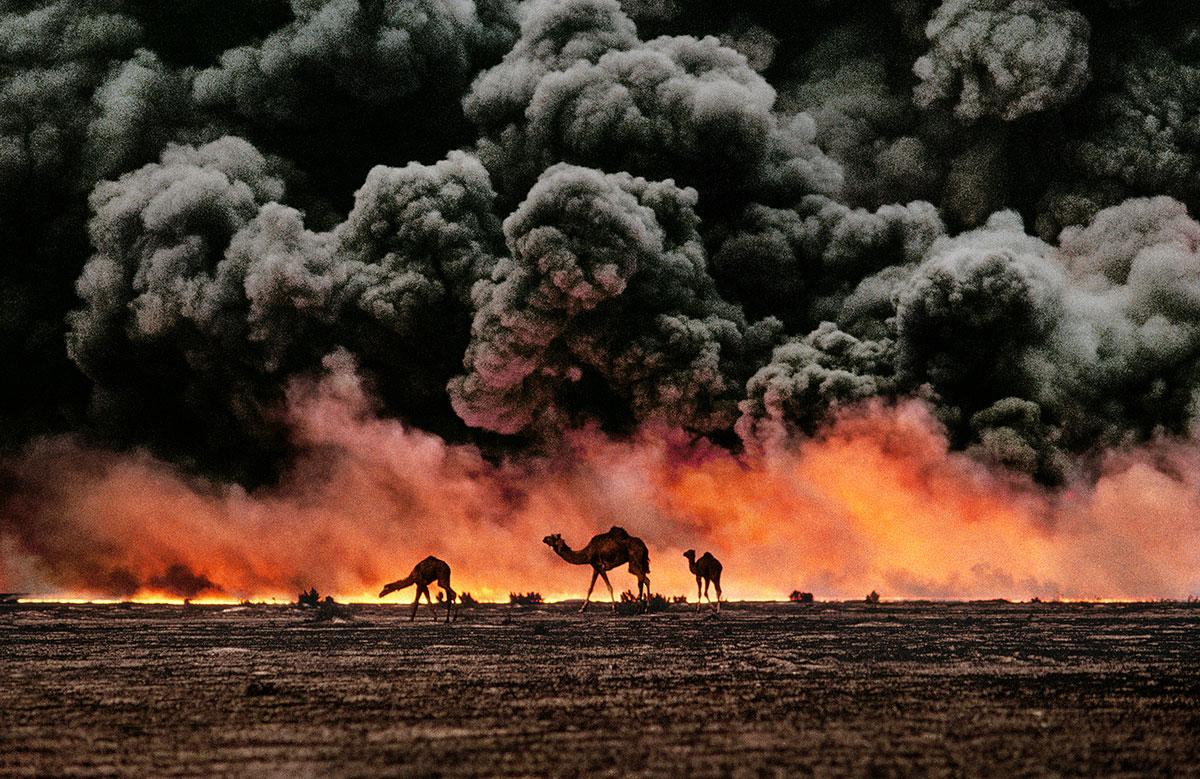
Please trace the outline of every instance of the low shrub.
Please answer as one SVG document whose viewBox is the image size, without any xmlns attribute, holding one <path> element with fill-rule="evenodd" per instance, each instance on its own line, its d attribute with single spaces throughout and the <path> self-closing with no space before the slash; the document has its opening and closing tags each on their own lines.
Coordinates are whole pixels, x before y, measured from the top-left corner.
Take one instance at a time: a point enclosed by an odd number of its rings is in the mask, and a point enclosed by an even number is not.
<svg viewBox="0 0 1200 779">
<path fill-rule="evenodd" d="M 631 590 L 626 590 L 621 595 L 621 599 L 616 608 L 618 614 L 627 616 L 645 613 L 663 612 L 669 610 L 671 602 L 668 598 L 658 593 L 653 593 L 647 598 L 638 598 Z"/>
</svg>

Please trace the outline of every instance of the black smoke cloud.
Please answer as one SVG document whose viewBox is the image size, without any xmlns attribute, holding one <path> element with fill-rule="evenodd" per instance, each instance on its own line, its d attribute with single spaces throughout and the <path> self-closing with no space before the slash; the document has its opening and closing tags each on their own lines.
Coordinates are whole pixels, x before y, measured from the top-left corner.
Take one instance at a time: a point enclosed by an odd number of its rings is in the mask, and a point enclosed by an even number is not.
<svg viewBox="0 0 1200 779">
<path fill-rule="evenodd" d="M 1104 448 L 1193 432 L 1200 409 L 1200 208 L 1197 86 L 1200 17 L 1168 2 L 915 0 L 870 3 L 566 0 L 257 0 L 240 3 L 11 0 L 0 4 L 0 338 L 6 360 L 0 442 L 10 453 L 49 433 L 68 431 L 108 448 L 145 447 L 192 470 L 250 482 L 274 479 L 293 454 L 281 408 L 286 385 L 341 348 L 354 356 L 384 415 L 496 455 L 553 445 L 565 429 L 591 424 L 617 436 L 649 423 L 674 426 L 732 448 L 772 446 L 819 430 L 832 411 L 866 400 L 917 398 L 930 406 L 956 448 L 1044 482 L 1060 482 Z"/>
<path fill-rule="evenodd" d="M 739 308 L 720 298 L 707 268 L 694 208 L 698 193 L 663 182 L 561 164 L 548 169 L 503 226 L 511 256 L 498 264 L 491 280 L 475 287 L 476 311 L 465 359 L 466 375 L 453 379 L 449 388 L 456 412 L 471 426 L 512 434 L 535 425 L 559 427 L 573 416 L 561 401 L 577 383 L 591 396 L 610 397 L 637 420 L 662 419 L 702 433 L 729 428 L 750 366 L 763 357 L 781 327 L 773 318 L 749 326 Z"/>
<path fill-rule="evenodd" d="M 308 229 L 302 213 L 281 203 L 287 189 L 278 164 L 243 139 L 228 136 L 201 146 L 169 146 L 158 161 L 99 186 L 92 192 L 89 228 L 95 250 L 77 284 L 85 306 L 69 315 L 68 353 L 94 382 L 94 405 L 106 420 L 162 417 L 150 425 L 192 426 L 192 440 L 234 457 L 237 448 L 266 451 L 277 433 L 271 416 L 287 376 L 315 368 L 323 356 L 338 347 L 351 348 L 368 368 L 376 368 L 382 397 L 429 427 L 448 413 L 444 387 L 465 348 L 472 287 L 491 273 L 500 244 L 500 224 L 491 211 L 495 196 L 481 163 L 458 151 L 433 166 L 377 167 L 370 172 L 345 220 L 327 232 Z"/>
<path fill-rule="evenodd" d="M 912 69 L 920 81 L 913 91 L 917 105 L 927 106 L 940 102 L 952 103 L 955 116 L 969 122 L 993 115 L 1007 121 L 1067 103 L 1077 97 L 1089 81 L 1088 59 L 1090 27 L 1084 15 L 1068 5 L 1052 0 L 947 0 L 940 5 L 925 28 L 930 50 L 916 61 Z"/>
<path fill-rule="evenodd" d="M 517 197 L 549 166 L 560 161 L 660 179 L 671 178 L 722 201 L 735 197 L 790 200 L 809 193 L 831 191 L 840 185 L 840 169 L 815 146 L 815 126 L 808 115 L 775 113 L 775 89 L 752 68 L 742 53 L 724 46 L 715 37 L 668 36 L 640 41 L 634 25 L 614 0 L 573 0 L 565 3 L 533 3 L 527 6 L 519 40 L 501 63 L 480 75 L 465 100 L 467 114 L 480 130 L 479 152 L 504 196 Z"/>
</svg>

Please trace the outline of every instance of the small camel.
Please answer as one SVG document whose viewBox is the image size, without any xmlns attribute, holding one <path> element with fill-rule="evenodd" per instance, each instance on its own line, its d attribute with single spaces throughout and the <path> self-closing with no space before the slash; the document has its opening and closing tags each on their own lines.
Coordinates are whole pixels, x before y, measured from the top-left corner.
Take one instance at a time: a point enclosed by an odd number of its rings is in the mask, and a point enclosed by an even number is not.
<svg viewBox="0 0 1200 779">
<path fill-rule="evenodd" d="M 703 579 L 703 596 L 708 599 L 711 606 L 713 600 L 708 596 L 710 583 L 715 586 L 717 597 L 715 608 L 716 612 L 720 613 L 721 591 L 720 580 L 723 568 L 722 564 L 710 553 L 706 551 L 697 561 L 695 549 L 690 549 L 682 554 L 688 560 L 690 572 L 696 577 L 697 587 L 697 612 L 701 609 L 701 583 Z"/>
<path fill-rule="evenodd" d="M 448 564 L 435 556 L 428 556 L 414 567 L 409 575 L 402 579 L 386 584 L 378 595 L 381 598 L 393 592 L 415 584 L 417 589 L 410 620 L 415 620 L 421 596 L 423 593 L 433 613 L 434 621 L 438 619 L 429 590 L 429 585 L 435 581 L 446 595 L 446 623 L 450 622 L 456 594 L 450 585 L 451 570 Z"/>
<path fill-rule="evenodd" d="M 570 564 L 589 565 L 593 568 L 593 574 L 581 612 L 585 611 L 589 603 L 597 578 L 602 577 L 609 591 L 614 611 L 616 604 L 612 586 L 606 572 L 627 563 L 631 574 L 638 578 L 638 599 L 650 596 L 649 563 L 648 549 L 642 540 L 630 535 L 622 527 L 614 526 L 606 533 L 594 536 L 582 550 L 572 550 L 559 534 L 546 535 L 543 540 L 560 557 Z"/>
</svg>

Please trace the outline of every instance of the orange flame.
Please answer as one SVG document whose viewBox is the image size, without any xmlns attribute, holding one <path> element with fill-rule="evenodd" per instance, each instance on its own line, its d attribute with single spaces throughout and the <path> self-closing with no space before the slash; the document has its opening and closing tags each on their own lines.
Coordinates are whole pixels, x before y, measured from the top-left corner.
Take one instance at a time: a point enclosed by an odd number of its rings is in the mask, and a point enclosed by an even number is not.
<svg viewBox="0 0 1200 779">
<path fill-rule="evenodd" d="M 641 536 L 650 546 L 653 588 L 667 594 L 696 594 L 683 549 L 710 550 L 725 563 L 724 592 L 730 599 L 779 599 L 795 588 L 826 597 L 859 598 L 874 588 L 886 597 L 1130 599 L 1185 596 L 1200 589 L 1200 458 L 1193 442 L 1159 442 L 1137 450 L 1110 453 L 1098 479 L 1053 493 L 949 451 L 942 431 L 918 402 L 866 406 L 840 416 L 820 436 L 760 454 L 737 456 L 663 428 L 645 429 L 632 440 L 616 441 L 590 430 L 571 432 L 560 456 L 489 463 L 476 451 L 374 416 L 352 370 L 342 369 L 313 384 L 295 384 L 287 408 L 297 442 L 307 451 L 277 487 L 254 491 L 189 479 L 146 454 L 123 455 L 88 449 L 64 438 L 39 442 L 14 467 L 24 480 L 38 483 L 37 500 L 20 501 L 0 519 L 0 588 L 60 597 L 131 596 L 141 600 L 292 598 L 311 584 L 344 600 L 372 600 L 383 582 L 405 575 L 416 561 L 433 552 L 452 564 L 455 588 L 483 600 L 505 600 L 509 591 L 541 591 L 549 600 L 583 596 L 590 570 L 562 562 L 539 539 L 559 531 L 574 548 L 616 523 Z M 634 580 L 618 572 L 613 586 L 627 588 Z"/>
</svg>

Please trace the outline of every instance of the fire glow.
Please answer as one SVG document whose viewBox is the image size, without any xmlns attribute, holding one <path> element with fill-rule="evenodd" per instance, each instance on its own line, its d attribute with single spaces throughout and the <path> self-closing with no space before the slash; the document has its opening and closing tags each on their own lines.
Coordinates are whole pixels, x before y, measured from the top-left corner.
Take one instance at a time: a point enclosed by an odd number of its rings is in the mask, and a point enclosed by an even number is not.
<svg viewBox="0 0 1200 779">
<path fill-rule="evenodd" d="M 62 598 L 121 597 L 146 602 L 288 600 L 309 584 L 349 601 L 372 601 L 380 583 L 404 574 L 427 553 L 451 562 L 455 589 L 483 601 L 506 600 L 510 591 L 540 591 L 550 600 L 582 596 L 590 574 L 585 568 L 565 564 L 539 541 L 544 534 L 559 531 L 573 548 L 617 523 L 649 544 L 654 591 L 695 596 L 683 549 L 712 550 L 725 564 L 728 598 L 774 601 L 799 588 L 823 597 L 858 598 L 874 588 L 889 598 L 994 598 L 1131 599 L 1184 597 L 1200 588 L 1200 454 L 1192 443 L 1164 442 L 1108 455 L 1096 480 L 1052 492 L 949 450 L 944 435 L 921 403 L 869 404 L 842 413 L 820 435 L 763 453 L 738 455 L 667 429 L 646 429 L 624 442 L 587 430 L 573 432 L 557 455 L 489 463 L 476 451 L 374 416 L 350 361 L 333 359 L 322 381 L 292 384 L 287 408 L 296 442 L 305 452 L 276 487 L 254 491 L 187 478 L 147 454 L 120 455 L 85 448 L 67 439 L 44 439 L 13 466 L 26 490 L 8 505 L 0 522 L 0 588 Z M 620 590 L 634 581 L 620 571 L 612 580 Z"/>
</svg>

